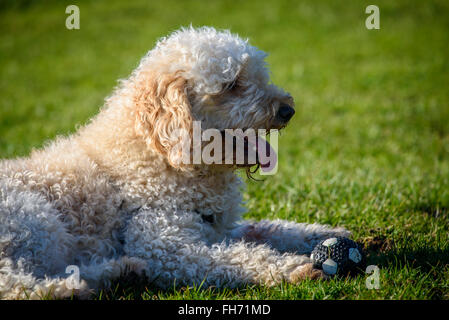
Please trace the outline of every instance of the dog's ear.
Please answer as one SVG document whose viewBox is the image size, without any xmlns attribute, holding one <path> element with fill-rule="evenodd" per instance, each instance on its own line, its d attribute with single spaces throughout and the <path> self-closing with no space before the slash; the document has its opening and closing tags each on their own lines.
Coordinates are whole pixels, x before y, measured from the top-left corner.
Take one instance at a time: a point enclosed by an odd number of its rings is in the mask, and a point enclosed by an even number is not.
<svg viewBox="0 0 449 320">
<path fill-rule="evenodd" d="M 183 170 L 187 170 L 190 166 L 182 162 L 183 155 L 179 144 L 185 143 L 185 141 L 187 135 L 189 146 L 192 135 L 192 127 L 193 121 L 191 113 L 191 106 L 186 93 L 186 81 L 180 74 L 160 74 L 147 72 L 138 77 L 139 81 L 135 96 L 136 114 L 136 120 L 135 125 L 136 133 L 144 139 L 149 147 L 165 156 L 173 167 Z"/>
</svg>

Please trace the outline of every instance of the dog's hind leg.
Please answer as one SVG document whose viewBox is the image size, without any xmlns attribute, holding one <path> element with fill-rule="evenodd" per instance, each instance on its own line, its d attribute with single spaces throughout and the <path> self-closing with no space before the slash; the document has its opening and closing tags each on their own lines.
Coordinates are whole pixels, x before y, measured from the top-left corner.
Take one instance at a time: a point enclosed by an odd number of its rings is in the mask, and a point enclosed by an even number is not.
<svg viewBox="0 0 449 320">
<path fill-rule="evenodd" d="M 339 236 L 348 237 L 351 233 L 343 228 L 334 228 L 324 225 L 316 224 L 298 223 L 282 220 L 263 220 L 258 222 L 244 221 L 231 232 L 231 238 L 235 239 L 239 239 L 260 244 L 266 244 L 275 249 L 281 252 L 290 252 L 300 254 L 310 254 L 319 241 L 332 237 Z"/>
<path fill-rule="evenodd" d="M 16 190 L 12 184 L 5 180 L 0 182 L 0 298 L 6 299 L 27 298 L 34 298 L 46 296 L 52 291 L 55 296 L 64 297 L 71 294 L 71 290 L 66 286 L 63 278 L 66 267 L 70 264 L 71 246 L 74 242 L 59 219 L 57 210 L 39 194 L 23 190 Z"/>
<path fill-rule="evenodd" d="M 9 258 L 0 259 L 0 299 L 32 299 L 30 300 L 41 299 L 68 298 L 74 295 L 81 297 L 88 297 L 91 293 L 85 281 L 81 281 L 77 284 L 76 288 L 72 286 L 72 282 L 62 276 L 58 276 L 38 278 L 31 272 L 25 271 L 20 261 L 16 264 Z"/>
<path fill-rule="evenodd" d="M 112 281 L 128 274 L 133 273 L 138 276 L 142 276 L 147 268 L 147 264 L 145 260 L 133 257 L 124 256 L 110 259 L 104 259 L 95 262 L 93 261 L 87 265 L 82 265 L 79 267 L 80 277 L 81 278 L 88 283 L 89 287 L 96 290 L 109 287 Z"/>
</svg>

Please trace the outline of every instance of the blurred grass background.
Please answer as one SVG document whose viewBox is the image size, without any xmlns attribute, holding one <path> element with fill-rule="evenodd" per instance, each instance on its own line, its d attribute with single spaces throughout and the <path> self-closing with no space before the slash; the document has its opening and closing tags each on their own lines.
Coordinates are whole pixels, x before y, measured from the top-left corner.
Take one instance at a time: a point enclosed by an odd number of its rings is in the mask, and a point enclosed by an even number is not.
<svg viewBox="0 0 449 320">
<path fill-rule="evenodd" d="M 279 172 L 259 183 L 249 181 L 245 197 L 249 211 L 246 218 L 277 218 L 344 226 L 353 231 L 355 239 L 365 244 L 371 263 L 381 267 L 381 289 L 369 291 L 365 286 L 366 274 L 350 279 L 336 279 L 326 282 L 305 282 L 297 286 L 286 285 L 274 288 L 250 287 L 235 291 L 191 288 L 162 292 L 144 286 L 119 284 L 115 291 L 100 293 L 99 298 L 174 298 L 209 299 L 213 298 L 284 299 L 316 298 L 347 299 L 449 299 L 449 31 L 449 1 L 349 1 L 199 1 L 118 1 L 24 1 L 2 0 L 0 4 L 0 158 L 23 156 L 58 135 L 70 133 L 96 113 L 119 79 L 127 77 L 158 38 L 182 26 L 211 26 L 228 29 L 250 39 L 251 43 L 268 52 L 273 81 L 291 93 L 296 100 L 297 114 L 279 140 L 280 157 Z M 67 30 L 65 9 L 68 4 L 77 4 L 81 12 L 81 30 Z M 375 3 L 380 9 L 380 30 L 367 30 L 365 7 Z"/>
</svg>

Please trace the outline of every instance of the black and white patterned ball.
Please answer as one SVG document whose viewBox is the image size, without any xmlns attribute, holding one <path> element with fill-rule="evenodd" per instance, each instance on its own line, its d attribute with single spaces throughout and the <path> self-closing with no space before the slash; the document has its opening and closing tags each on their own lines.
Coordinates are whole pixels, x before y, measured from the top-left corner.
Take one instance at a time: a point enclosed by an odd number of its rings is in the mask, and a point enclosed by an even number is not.
<svg viewBox="0 0 449 320">
<path fill-rule="evenodd" d="M 356 273 L 363 270 L 365 263 L 365 254 L 359 245 L 351 239 L 343 237 L 334 237 L 322 241 L 316 246 L 312 252 L 311 257 L 315 268 L 322 269 L 324 273 L 331 276 L 334 275 L 345 275 L 351 273 Z"/>
</svg>

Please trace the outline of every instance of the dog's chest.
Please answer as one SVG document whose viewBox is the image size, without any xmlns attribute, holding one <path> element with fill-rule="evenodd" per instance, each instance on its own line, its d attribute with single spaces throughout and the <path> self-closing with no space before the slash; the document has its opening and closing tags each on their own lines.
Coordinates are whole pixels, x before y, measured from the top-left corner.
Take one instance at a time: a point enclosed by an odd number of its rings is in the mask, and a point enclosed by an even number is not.
<svg viewBox="0 0 449 320">
<path fill-rule="evenodd" d="M 182 211 L 191 212 L 199 215 L 205 223 L 214 224 L 223 221 L 223 215 L 237 215 L 240 211 L 241 198 L 240 189 L 241 182 L 236 176 L 219 176 L 200 179 L 181 179 L 174 177 L 168 177 L 167 179 L 153 178 L 148 179 L 146 185 L 134 186 L 129 186 L 124 191 L 128 198 L 128 202 L 132 207 L 137 206 L 144 206 L 150 208 Z"/>
</svg>

